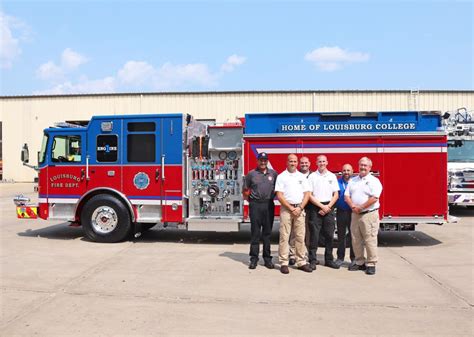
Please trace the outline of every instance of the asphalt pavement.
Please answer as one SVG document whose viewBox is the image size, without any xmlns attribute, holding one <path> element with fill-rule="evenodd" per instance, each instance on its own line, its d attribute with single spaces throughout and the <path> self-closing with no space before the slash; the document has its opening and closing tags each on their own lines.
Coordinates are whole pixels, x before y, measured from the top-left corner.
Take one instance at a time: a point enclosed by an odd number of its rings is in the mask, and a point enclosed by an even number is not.
<svg viewBox="0 0 474 337">
<path fill-rule="evenodd" d="M 168 229 L 153 229 L 134 240 L 115 244 L 103 244 L 87 241 L 81 228 L 55 221 L 17 219 L 12 199 L 15 194 L 23 192 L 34 199 L 33 184 L 0 184 L 0 309 L 0 336 L 138 336 L 161 335 L 249 335 L 413 336 L 474 336 L 473 313 L 473 256 L 474 210 L 463 208 L 451 210 L 451 214 L 459 218 L 458 222 L 442 225 L 418 225 L 416 232 L 394 233 L 381 233 L 379 243 L 379 262 L 376 275 L 368 276 L 361 272 L 349 272 L 346 265 L 337 271 L 320 265 L 312 274 L 290 268 L 290 275 L 283 275 L 277 270 L 268 270 L 260 263 L 256 270 L 247 269 L 250 233 L 197 233 Z M 277 232 L 273 236 L 272 253 L 277 264 Z"/>
</svg>

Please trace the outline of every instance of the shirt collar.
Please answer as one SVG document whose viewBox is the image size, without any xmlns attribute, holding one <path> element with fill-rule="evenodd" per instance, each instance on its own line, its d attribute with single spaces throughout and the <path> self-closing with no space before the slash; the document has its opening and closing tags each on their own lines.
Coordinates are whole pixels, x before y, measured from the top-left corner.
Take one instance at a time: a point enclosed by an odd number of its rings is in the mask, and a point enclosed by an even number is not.
<svg viewBox="0 0 474 337">
<path fill-rule="evenodd" d="M 256 171 L 260 173 L 265 175 L 266 174 L 269 172 L 268 166 L 265 171 L 260 170 L 258 166 L 257 165 Z"/>
<path fill-rule="evenodd" d="M 324 173 L 320 173 L 320 171 L 318 170 L 314 171 L 317 172 L 315 173 L 321 176 L 324 176 L 328 174 L 329 172 L 327 169 Z"/>
</svg>

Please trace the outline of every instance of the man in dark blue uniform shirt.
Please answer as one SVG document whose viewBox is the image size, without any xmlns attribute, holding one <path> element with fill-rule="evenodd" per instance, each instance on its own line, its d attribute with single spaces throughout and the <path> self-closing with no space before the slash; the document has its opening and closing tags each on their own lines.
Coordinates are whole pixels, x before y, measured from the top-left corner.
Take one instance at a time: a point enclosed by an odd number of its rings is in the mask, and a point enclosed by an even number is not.
<svg viewBox="0 0 474 337">
<path fill-rule="evenodd" d="M 249 212 L 251 224 L 251 231 L 250 258 L 249 269 L 255 269 L 259 258 L 259 249 L 260 237 L 263 241 L 263 256 L 265 268 L 274 269 L 271 253 L 270 240 L 273 225 L 274 215 L 274 208 L 275 184 L 278 173 L 274 170 L 267 167 L 268 163 L 268 157 L 267 153 L 263 152 L 258 154 L 257 159 L 257 168 L 251 171 L 245 176 L 243 190 L 244 199 L 249 200 Z"/>
<path fill-rule="evenodd" d="M 347 186 L 353 174 L 353 167 L 349 164 L 345 164 L 342 168 L 342 177 L 338 179 L 339 186 L 340 190 L 339 198 L 336 204 L 337 210 L 336 216 L 337 226 L 338 245 L 337 252 L 337 259 L 335 263 L 340 266 L 342 265 L 344 260 L 346 247 L 346 242 L 349 241 L 350 252 L 350 256 L 351 262 L 354 261 L 354 252 L 352 247 L 350 227 L 352 210 L 349 206 L 344 199 L 344 193 Z"/>
</svg>

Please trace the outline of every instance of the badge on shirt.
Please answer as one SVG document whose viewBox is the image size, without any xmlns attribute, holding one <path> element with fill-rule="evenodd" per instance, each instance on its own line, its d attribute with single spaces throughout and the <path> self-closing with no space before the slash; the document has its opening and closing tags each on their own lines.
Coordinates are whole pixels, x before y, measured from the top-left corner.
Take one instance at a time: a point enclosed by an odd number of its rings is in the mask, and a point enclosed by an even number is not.
<svg viewBox="0 0 474 337">
<path fill-rule="evenodd" d="M 271 181 L 273 180 L 273 177 L 272 176 L 268 176 L 268 180 Z"/>
</svg>

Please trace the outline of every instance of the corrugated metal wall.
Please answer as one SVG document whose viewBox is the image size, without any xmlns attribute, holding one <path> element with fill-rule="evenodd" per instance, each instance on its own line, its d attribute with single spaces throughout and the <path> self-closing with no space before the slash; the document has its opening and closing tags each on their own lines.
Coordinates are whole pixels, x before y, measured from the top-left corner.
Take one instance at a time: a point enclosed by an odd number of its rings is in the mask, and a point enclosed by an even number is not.
<svg viewBox="0 0 474 337">
<path fill-rule="evenodd" d="M 66 96 L 50 96 L 0 97 L 0 119 L 3 123 L 3 178 L 18 181 L 32 181 L 35 175 L 34 171 L 22 166 L 20 160 L 20 149 L 25 142 L 29 144 L 31 161 L 36 165 L 36 153 L 41 146 L 42 130 L 58 121 L 71 120 L 86 120 L 95 115 L 179 112 L 191 114 L 196 118 L 215 119 L 220 122 L 233 120 L 237 117 L 243 117 L 246 112 L 336 112 L 343 111 L 350 112 L 404 110 L 433 110 L 448 111 L 463 107 L 474 110 L 474 91 L 302 91 L 284 91 L 280 92 L 230 92 L 184 93 L 126 94 Z"/>
</svg>

